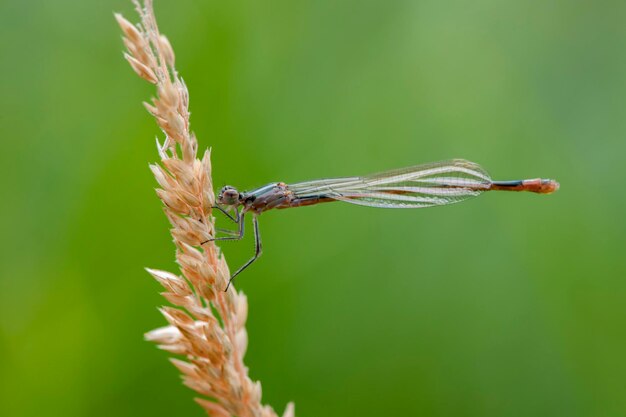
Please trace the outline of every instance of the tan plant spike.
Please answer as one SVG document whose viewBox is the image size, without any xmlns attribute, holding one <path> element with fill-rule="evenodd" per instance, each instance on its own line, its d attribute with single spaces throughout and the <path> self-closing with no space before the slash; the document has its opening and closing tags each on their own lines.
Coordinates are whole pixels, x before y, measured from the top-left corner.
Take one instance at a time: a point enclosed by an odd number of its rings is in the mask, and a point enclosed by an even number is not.
<svg viewBox="0 0 626 417">
<path fill-rule="evenodd" d="M 214 220 L 211 211 L 214 201 L 211 173 L 210 152 L 206 151 L 200 160 L 197 156 L 197 141 L 189 127 L 188 90 L 174 67 L 175 54 L 167 38 L 159 33 L 151 0 L 146 0 L 143 7 L 135 0 L 135 5 L 142 22 L 134 26 L 119 14 L 115 16 L 124 34 L 125 56 L 134 71 L 142 78 L 156 85 L 157 97 L 144 104 L 166 136 L 162 146 L 157 142 L 161 163 L 150 166 L 160 187 L 156 192 L 164 205 L 164 211 L 172 226 L 171 232 L 176 248 L 176 259 L 182 275 L 151 269 L 147 270 L 166 290 L 161 294 L 175 307 L 164 307 L 160 310 L 170 325 L 145 334 L 146 340 L 157 343 L 160 348 L 185 359 L 172 359 L 172 363 L 180 370 L 184 384 L 204 396 L 195 400 L 213 417 L 273 417 L 277 415 L 272 408 L 261 404 L 261 383 L 251 381 L 243 361 L 247 345 L 246 321 L 247 313 L 247 298 L 232 286 L 228 292 L 224 293 L 230 274 L 226 262 L 219 249 L 213 242 L 200 243 L 215 235 Z M 283 416 L 294 417 L 293 404 L 289 404 Z"/>
</svg>

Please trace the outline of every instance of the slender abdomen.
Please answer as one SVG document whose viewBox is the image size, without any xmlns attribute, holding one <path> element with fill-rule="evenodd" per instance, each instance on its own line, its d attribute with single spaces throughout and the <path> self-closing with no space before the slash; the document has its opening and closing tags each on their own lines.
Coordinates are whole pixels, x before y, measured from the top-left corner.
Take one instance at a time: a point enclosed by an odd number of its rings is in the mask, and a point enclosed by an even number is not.
<svg viewBox="0 0 626 417">
<path fill-rule="evenodd" d="M 285 208 L 300 207 L 312 205 L 329 202 L 337 201 L 338 200 L 322 195 L 315 196 L 300 198 L 295 198 L 289 202 L 288 206 L 281 207 L 277 208 Z"/>
</svg>

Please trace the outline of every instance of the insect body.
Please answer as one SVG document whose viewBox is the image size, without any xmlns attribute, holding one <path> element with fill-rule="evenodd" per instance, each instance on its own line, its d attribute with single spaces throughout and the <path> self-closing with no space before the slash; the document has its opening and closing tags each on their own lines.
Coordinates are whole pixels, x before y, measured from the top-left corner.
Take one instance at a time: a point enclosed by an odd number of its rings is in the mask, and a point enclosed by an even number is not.
<svg viewBox="0 0 626 417">
<path fill-rule="evenodd" d="M 505 181 L 492 181 L 488 173 L 477 164 L 464 160 L 458 159 L 427 164 L 360 177 L 349 177 L 317 180 L 292 184 L 277 182 L 246 192 L 240 192 L 232 186 L 224 186 L 218 194 L 216 207 L 239 225 L 239 230 L 230 236 L 214 238 L 210 240 L 240 240 L 244 234 L 244 218 L 247 212 L 252 214 L 255 237 L 255 255 L 234 273 L 230 278 L 229 285 L 235 277 L 256 260 L 261 255 L 261 241 L 258 224 L 258 216 L 268 210 L 298 207 L 333 201 L 341 201 L 353 204 L 383 208 L 423 208 L 456 203 L 478 195 L 486 191 L 528 191 L 541 194 L 549 194 L 559 189 L 558 182 L 548 179 L 540 179 Z M 232 209 L 235 213 L 234 217 L 229 214 Z"/>
</svg>

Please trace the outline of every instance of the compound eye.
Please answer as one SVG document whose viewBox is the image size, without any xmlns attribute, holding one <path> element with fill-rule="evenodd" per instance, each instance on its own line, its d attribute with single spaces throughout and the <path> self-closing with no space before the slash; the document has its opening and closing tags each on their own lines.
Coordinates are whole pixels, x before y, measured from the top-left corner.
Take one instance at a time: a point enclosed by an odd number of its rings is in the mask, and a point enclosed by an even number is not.
<svg viewBox="0 0 626 417">
<path fill-rule="evenodd" d="M 224 187 L 218 198 L 222 203 L 223 204 L 230 205 L 234 205 L 238 203 L 239 201 L 239 194 L 237 190 L 232 187 Z"/>
</svg>

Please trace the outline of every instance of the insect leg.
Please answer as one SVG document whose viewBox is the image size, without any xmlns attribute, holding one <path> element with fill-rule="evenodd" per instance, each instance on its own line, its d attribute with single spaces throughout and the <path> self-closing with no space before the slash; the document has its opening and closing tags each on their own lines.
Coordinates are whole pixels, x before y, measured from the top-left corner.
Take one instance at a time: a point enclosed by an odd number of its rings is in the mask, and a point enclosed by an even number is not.
<svg viewBox="0 0 626 417">
<path fill-rule="evenodd" d="M 239 232 L 238 230 L 233 230 L 222 228 L 215 228 L 216 231 L 226 234 L 230 236 L 238 236 Z"/>
<path fill-rule="evenodd" d="M 239 221 L 238 220 L 239 226 L 239 230 L 236 236 L 216 237 L 208 239 L 200 243 L 202 245 L 210 241 L 234 240 L 240 240 L 243 238 L 244 234 L 244 224 L 245 226 L 244 217 L 245 213 L 241 213 L 241 214 L 237 216 Z"/>
<path fill-rule="evenodd" d="M 228 212 L 218 205 L 212 206 L 213 209 L 217 209 L 223 213 L 225 215 L 231 220 L 236 223 L 239 223 L 241 217 L 238 208 L 235 208 L 235 217 L 231 216 Z"/>
<path fill-rule="evenodd" d="M 224 291 L 226 292 L 230 286 L 236 276 L 249 266 L 255 261 L 257 260 L 262 253 L 262 246 L 261 239 L 259 231 L 258 222 L 258 216 L 254 214 L 253 219 L 254 230 L 255 242 L 255 252 L 254 256 L 250 259 L 234 273 L 232 275 L 229 280 L 227 287 Z"/>
</svg>

